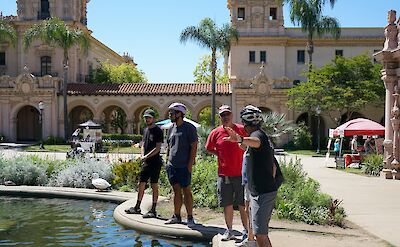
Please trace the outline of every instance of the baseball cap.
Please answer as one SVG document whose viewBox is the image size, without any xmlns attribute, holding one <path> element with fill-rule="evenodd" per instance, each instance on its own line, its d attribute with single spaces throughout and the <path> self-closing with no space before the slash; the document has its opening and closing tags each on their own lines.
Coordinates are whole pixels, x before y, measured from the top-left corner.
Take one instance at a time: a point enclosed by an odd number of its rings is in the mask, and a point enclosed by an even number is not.
<svg viewBox="0 0 400 247">
<path fill-rule="evenodd" d="M 145 111 L 143 115 L 143 117 L 150 117 L 154 118 L 155 117 L 155 113 L 154 110 L 150 109 L 149 109 L 145 110 Z"/>
<path fill-rule="evenodd" d="M 224 112 L 232 112 L 230 106 L 228 105 L 223 105 L 220 107 L 219 108 L 218 114 L 222 114 Z"/>
</svg>

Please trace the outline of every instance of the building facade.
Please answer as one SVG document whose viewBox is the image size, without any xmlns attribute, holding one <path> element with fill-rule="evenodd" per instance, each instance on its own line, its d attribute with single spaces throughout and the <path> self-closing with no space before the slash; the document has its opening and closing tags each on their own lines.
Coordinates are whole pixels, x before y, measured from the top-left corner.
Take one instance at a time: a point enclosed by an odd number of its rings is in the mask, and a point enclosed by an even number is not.
<svg viewBox="0 0 400 247">
<path fill-rule="evenodd" d="M 87 0 L 17 0 L 17 16 L 2 17 L 10 22 L 18 32 L 18 41 L 15 47 L 6 43 L 0 44 L 0 70 L 0 134 L 4 135 L 11 141 L 33 141 L 50 136 L 63 136 L 63 99 L 60 93 L 62 78 L 62 51 L 36 40 L 26 52 L 22 46 L 22 38 L 24 33 L 30 26 L 50 17 L 57 16 L 71 26 L 80 28 L 90 33 L 86 26 L 87 20 L 86 10 Z M 282 5 L 278 5 L 275 0 L 227 0 L 232 26 L 238 29 L 240 36 L 238 42 L 234 42 L 227 62 L 230 83 L 217 85 L 217 105 L 226 104 L 232 105 L 237 121 L 241 107 L 251 103 L 266 111 L 272 111 L 286 114 L 289 120 L 300 121 L 307 119 L 307 113 L 297 112 L 288 109 L 286 90 L 305 78 L 300 74 L 307 69 L 306 36 L 299 28 L 285 28 Z M 179 101 L 185 103 L 188 107 L 193 119 L 197 120 L 201 111 L 211 105 L 211 85 L 203 84 L 116 84 L 98 85 L 86 84 L 85 80 L 98 65 L 102 61 L 108 60 L 115 64 L 126 62 L 125 58 L 119 55 L 90 35 L 90 47 L 88 53 L 84 55 L 77 46 L 70 50 L 68 94 L 69 130 L 71 131 L 81 122 L 91 119 L 108 126 L 118 110 L 126 115 L 127 124 L 122 132 L 135 133 L 140 130 L 140 117 L 144 109 L 151 107 L 157 111 L 161 117 L 165 119 L 168 105 L 172 102 Z M 328 37 L 314 39 L 314 66 L 319 67 L 331 61 L 335 55 L 350 57 L 364 53 L 371 54 L 382 49 L 384 38 L 382 28 L 343 28 L 341 37 L 338 41 Z M 380 122 L 384 115 L 383 108 L 367 108 L 357 114 Z M 327 137 L 327 129 L 334 127 L 334 123 L 322 114 L 321 119 L 321 134 Z M 45 106 L 41 111 L 38 102 L 43 102 Z"/>
</svg>

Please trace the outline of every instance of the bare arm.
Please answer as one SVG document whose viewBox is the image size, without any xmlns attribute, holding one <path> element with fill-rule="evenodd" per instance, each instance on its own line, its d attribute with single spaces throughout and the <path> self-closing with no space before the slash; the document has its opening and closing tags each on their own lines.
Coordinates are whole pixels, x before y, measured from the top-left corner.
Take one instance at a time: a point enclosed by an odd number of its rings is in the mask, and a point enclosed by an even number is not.
<svg viewBox="0 0 400 247">
<path fill-rule="evenodd" d="M 241 138 L 242 140 L 242 145 L 249 146 L 249 147 L 258 148 L 261 146 L 261 142 L 259 138 L 255 137 L 242 137 L 231 128 L 229 127 L 226 128 L 226 129 L 229 135 L 229 137 L 226 137 L 222 138 L 226 141 L 235 142 L 240 142 Z"/>
<path fill-rule="evenodd" d="M 156 143 L 156 147 L 153 149 L 147 154 L 143 156 L 142 157 L 143 160 L 147 160 L 147 159 L 156 155 L 159 154 L 159 153 L 161 149 L 161 141 L 160 143 Z"/>
<path fill-rule="evenodd" d="M 191 148 L 189 162 L 188 167 L 190 174 L 192 171 L 192 167 L 195 161 L 196 154 L 197 152 L 197 147 L 198 143 L 197 141 L 192 143 L 191 144 Z"/>
</svg>

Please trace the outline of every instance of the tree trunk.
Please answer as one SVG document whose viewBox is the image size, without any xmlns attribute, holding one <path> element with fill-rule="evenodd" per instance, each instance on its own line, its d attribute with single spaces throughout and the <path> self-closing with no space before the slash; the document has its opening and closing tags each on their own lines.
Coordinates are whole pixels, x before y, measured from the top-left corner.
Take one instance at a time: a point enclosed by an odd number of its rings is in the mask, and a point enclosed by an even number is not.
<svg viewBox="0 0 400 247">
<path fill-rule="evenodd" d="M 310 38 L 307 43 L 307 51 L 309 55 L 309 72 L 308 70 L 309 74 L 312 70 L 312 65 L 313 61 L 312 59 L 312 55 L 314 51 L 313 41 Z"/>
<path fill-rule="evenodd" d="M 63 88 L 63 105 L 64 129 L 64 137 L 65 141 L 67 141 L 69 136 L 68 133 L 68 118 L 67 99 L 67 93 L 68 75 L 68 55 L 65 55 L 65 51 L 64 54 L 64 60 L 63 65 L 64 69 Z"/>
<path fill-rule="evenodd" d="M 212 95 L 211 114 L 211 123 L 213 129 L 215 126 L 216 105 L 216 98 L 215 100 L 216 89 L 216 50 L 214 47 L 212 50 L 212 59 L 211 63 L 212 69 Z"/>
</svg>

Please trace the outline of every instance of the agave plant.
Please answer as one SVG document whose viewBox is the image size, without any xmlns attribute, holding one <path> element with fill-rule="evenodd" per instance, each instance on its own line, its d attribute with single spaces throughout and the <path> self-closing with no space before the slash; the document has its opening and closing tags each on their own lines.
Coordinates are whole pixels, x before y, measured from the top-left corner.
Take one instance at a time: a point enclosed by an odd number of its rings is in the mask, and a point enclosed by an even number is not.
<svg viewBox="0 0 400 247">
<path fill-rule="evenodd" d="M 270 112 L 263 115 L 263 122 L 261 127 L 268 135 L 271 139 L 273 143 L 276 143 L 276 140 L 280 137 L 285 134 L 290 134 L 294 132 L 298 127 L 296 124 L 291 121 L 286 121 L 286 115 L 283 113 Z"/>
<path fill-rule="evenodd" d="M 206 151 L 205 146 L 207 139 L 212 130 L 211 127 L 206 126 L 202 126 L 197 129 L 197 133 L 199 138 L 198 150 L 198 154 L 203 157 L 208 155 L 210 154 Z"/>
</svg>

